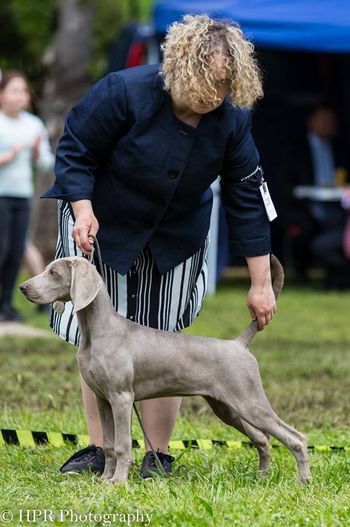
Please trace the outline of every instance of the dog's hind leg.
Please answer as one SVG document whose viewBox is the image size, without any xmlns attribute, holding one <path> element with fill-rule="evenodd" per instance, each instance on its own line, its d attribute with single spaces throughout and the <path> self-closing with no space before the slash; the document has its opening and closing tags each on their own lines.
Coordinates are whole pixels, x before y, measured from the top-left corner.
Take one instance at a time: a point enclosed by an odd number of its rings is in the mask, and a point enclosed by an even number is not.
<svg viewBox="0 0 350 527">
<path fill-rule="evenodd" d="M 297 462 L 300 479 L 302 483 L 306 483 L 310 478 L 310 474 L 308 458 L 307 445 L 305 436 L 282 421 L 274 412 L 265 396 L 265 401 L 259 393 L 259 398 L 256 398 L 257 393 L 252 393 L 249 401 L 243 401 L 245 403 L 235 404 L 235 409 L 242 419 L 260 430 L 273 436 L 284 444 L 291 452 L 294 456 Z"/>
<path fill-rule="evenodd" d="M 258 451 L 259 457 L 259 465 L 258 469 L 263 472 L 267 471 L 269 467 L 270 457 L 269 435 L 255 428 L 240 418 L 233 408 L 226 404 L 211 397 L 207 396 L 205 398 L 215 414 L 226 424 L 235 428 L 250 439 Z"/>
<path fill-rule="evenodd" d="M 232 407 L 242 420 L 265 433 L 275 437 L 280 441 L 289 449 L 296 459 L 301 482 L 306 483 L 310 477 L 306 439 L 302 434 L 283 422 L 276 414 L 273 410 L 264 392 L 256 359 L 253 355 L 247 352 L 245 356 L 245 360 L 241 362 L 238 376 L 237 370 L 232 364 L 232 372 L 229 371 L 229 365 L 223 372 L 225 383 L 221 379 L 221 384 L 216 386 L 217 399 Z M 228 383 L 229 376 L 233 378 L 235 382 Z"/>
</svg>

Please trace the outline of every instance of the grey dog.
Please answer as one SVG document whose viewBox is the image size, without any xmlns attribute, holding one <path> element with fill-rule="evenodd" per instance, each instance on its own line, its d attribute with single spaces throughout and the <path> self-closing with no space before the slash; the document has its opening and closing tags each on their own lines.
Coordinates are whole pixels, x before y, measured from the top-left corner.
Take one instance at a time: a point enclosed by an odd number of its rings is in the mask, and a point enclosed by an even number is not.
<svg viewBox="0 0 350 527">
<path fill-rule="evenodd" d="M 72 300 L 77 315 L 81 338 L 77 358 L 82 377 L 95 394 L 102 426 L 106 464 L 101 479 L 111 484 L 126 483 L 130 466 L 133 462 L 131 432 L 131 425 L 133 402 L 157 397 L 201 395 L 205 398 L 217 416 L 224 422 L 248 436 L 258 449 L 261 472 L 269 468 L 269 433 L 280 441 L 294 454 L 297 463 L 301 482 L 305 483 L 310 477 L 306 440 L 305 436 L 283 422 L 273 410 L 264 392 L 256 359 L 248 350 L 247 346 L 257 331 L 257 322 L 253 321 L 242 335 L 234 340 L 226 340 L 162 331 L 142 326 L 121 316 L 116 313 L 102 279 L 92 264 L 82 257 L 69 257 L 56 260 L 49 264 L 43 273 L 23 283 L 19 288 L 29 300 L 41 304 Z M 283 270 L 277 259 L 272 257 L 272 266 L 275 272 L 274 289 L 276 298 L 283 286 Z"/>
</svg>

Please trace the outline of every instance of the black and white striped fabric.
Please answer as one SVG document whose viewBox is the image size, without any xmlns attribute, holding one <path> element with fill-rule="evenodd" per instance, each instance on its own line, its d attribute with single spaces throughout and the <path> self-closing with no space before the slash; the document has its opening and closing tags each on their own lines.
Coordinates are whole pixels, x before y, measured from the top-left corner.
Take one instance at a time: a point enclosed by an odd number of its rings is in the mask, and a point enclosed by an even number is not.
<svg viewBox="0 0 350 527">
<path fill-rule="evenodd" d="M 106 286 L 116 311 L 121 315 L 143 325 L 167 331 L 178 331 L 190 325 L 199 313 L 206 293 L 208 272 L 207 268 L 208 238 L 204 246 L 191 257 L 163 275 L 159 273 L 150 250 L 147 248 L 142 251 L 127 274 L 123 276 L 103 263 L 103 275 L 106 281 Z M 58 201 L 58 236 L 55 259 L 70 256 L 82 256 L 71 235 L 74 221 L 69 203 Z M 66 302 L 63 314 L 59 314 L 51 309 L 50 325 L 54 332 L 63 339 L 75 345 L 79 345 L 79 332 L 76 315 L 72 313 L 73 307 L 71 302 Z M 94 262 L 98 268 L 98 263 Z"/>
</svg>

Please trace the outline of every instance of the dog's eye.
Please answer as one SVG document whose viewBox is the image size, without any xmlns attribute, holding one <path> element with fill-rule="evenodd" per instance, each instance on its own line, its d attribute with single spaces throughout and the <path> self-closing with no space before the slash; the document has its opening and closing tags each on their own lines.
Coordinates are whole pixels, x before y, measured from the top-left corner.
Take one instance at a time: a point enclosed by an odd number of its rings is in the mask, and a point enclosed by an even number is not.
<svg viewBox="0 0 350 527">
<path fill-rule="evenodd" d="M 57 274 L 56 270 L 54 269 L 50 269 L 49 274 L 53 276 Z"/>
</svg>

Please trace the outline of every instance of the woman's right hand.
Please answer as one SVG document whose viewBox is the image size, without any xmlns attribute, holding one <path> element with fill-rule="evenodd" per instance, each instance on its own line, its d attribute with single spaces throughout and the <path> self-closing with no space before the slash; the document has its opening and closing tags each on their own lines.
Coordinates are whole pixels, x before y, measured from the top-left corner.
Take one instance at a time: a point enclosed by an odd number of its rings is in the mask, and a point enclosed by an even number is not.
<svg viewBox="0 0 350 527">
<path fill-rule="evenodd" d="M 13 146 L 10 151 L 7 152 L 7 153 L 0 156 L 0 166 L 3 166 L 15 160 L 17 156 L 23 149 L 23 145 L 22 144 L 18 144 L 14 146 Z"/>
<path fill-rule="evenodd" d="M 75 218 L 75 223 L 72 232 L 72 237 L 79 248 L 85 255 L 91 255 L 93 244 L 89 237 L 91 235 L 95 237 L 99 229 L 99 224 L 97 219 L 94 214 L 90 200 L 79 200 L 81 201 L 71 202 Z"/>
</svg>

